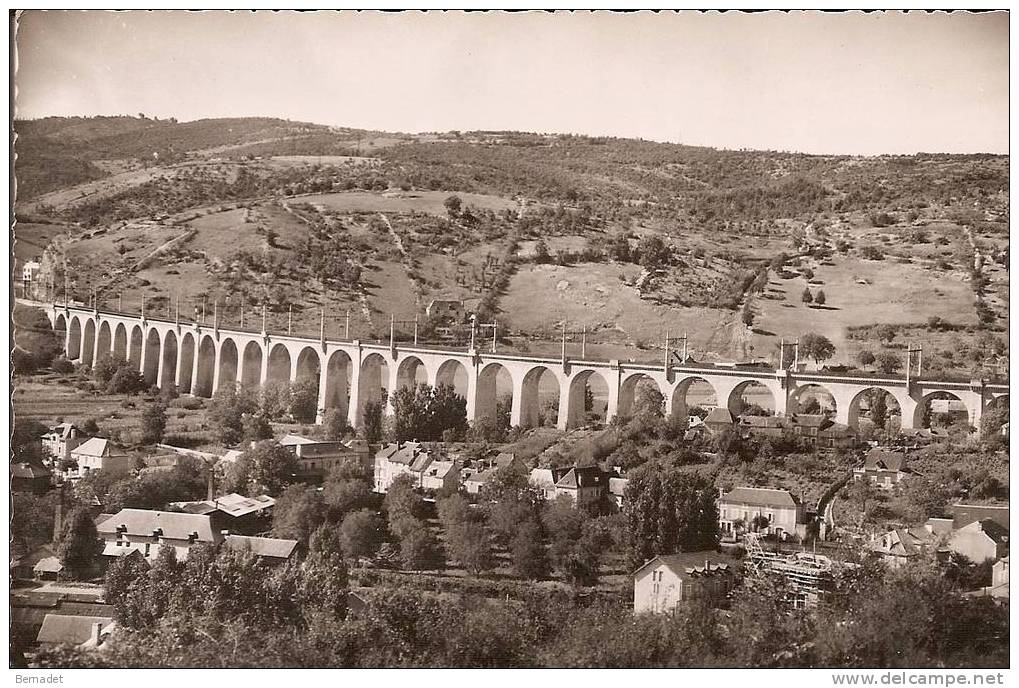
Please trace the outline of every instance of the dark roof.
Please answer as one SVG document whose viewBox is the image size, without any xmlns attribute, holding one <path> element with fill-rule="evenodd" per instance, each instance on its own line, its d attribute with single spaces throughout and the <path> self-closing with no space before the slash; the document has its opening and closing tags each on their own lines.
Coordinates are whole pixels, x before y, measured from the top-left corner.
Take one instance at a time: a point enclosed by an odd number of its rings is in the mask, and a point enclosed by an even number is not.
<svg viewBox="0 0 1019 688">
<path fill-rule="evenodd" d="M 1009 528 L 1009 504 L 995 505 L 978 505 L 956 504 L 950 507 L 950 511 L 954 519 L 954 527 L 958 529 L 978 520 L 991 519 L 1007 529 Z"/>
<path fill-rule="evenodd" d="M 745 487 L 738 487 L 722 495 L 721 500 L 755 505 L 794 508 L 798 505 L 794 498 L 788 491 L 780 489 Z"/>
<path fill-rule="evenodd" d="M 138 509 L 123 509 L 112 517 L 97 525 L 97 529 L 101 535 L 113 535 L 123 525 L 127 534 L 151 537 L 156 530 L 162 530 L 162 537 L 187 541 L 192 533 L 197 533 L 198 540 L 204 542 L 216 542 L 209 516 L 205 515 Z"/>
<path fill-rule="evenodd" d="M 699 551 L 657 556 L 646 562 L 634 571 L 631 575 L 635 576 L 650 565 L 663 564 L 678 576 L 685 578 L 698 575 L 702 575 L 706 572 L 705 565 L 709 565 L 707 570 L 713 573 L 717 570 L 728 571 L 735 569 L 736 560 L 729 555 L 713 551 Z"/>
<path fill-rule="evenodd" d="M 985 519 L 970 524 L 966 527 L 972 528 L 976 525 L 990 538 L 996 543 L 1003 544 L 1008 544 L 1009 529 L 991 519 Z"/>
<path fill-rule="evenodd" d="M 251 551 L 255 556 L 287 559 L 292 555 L 298 543 L 296 540 L 258 537 L 252 537 L 237 535 L 227 535 L 223 544 L 230 549 L 245 550 Z"/>
<path fill-rule="evenodd" d="M 874 470 L 883 469 L 897 472 L 904 470 L 907 456 L 904 452 L 891 452 L 877 448 L 871 450 L 866 457 L 864 468 L 870 470 Z"/>
<path fill-rule="evenodd" d="M 571 489 L 576 489 L 596 486 L 602 482 L 602 479 L 605 475 L 601 469 L 596 466 L 589 466 L 587 467 L 578 467 L 572 468 L 556 482 L 556 487 Z"/>
<path fill-rule="evenodd" d="M 740 421 L 745 425 L 754 427 L 765 428 L 778 428 L 783 427 L 783 423 L 782 419 L 775 416 L 744 415 L 740 417 Z"/>
<path fill-rule="evenodd" d="M 833 423 L 826 415 L 820 414 L 794 414 L 792 418 L 794 423 L 799 426 L 820 428 L 829 426 Z"/>
<path fill-rule="evenodd" d="M 80 645 L 90 639 L 93 625 L 98 623 L 104 628 L 112 622 L 112 617 L 84 616 L 68 616 L 57 614 L 46 614 L 37 637 L 38 642 L 43 643 Z"/>
</svg>

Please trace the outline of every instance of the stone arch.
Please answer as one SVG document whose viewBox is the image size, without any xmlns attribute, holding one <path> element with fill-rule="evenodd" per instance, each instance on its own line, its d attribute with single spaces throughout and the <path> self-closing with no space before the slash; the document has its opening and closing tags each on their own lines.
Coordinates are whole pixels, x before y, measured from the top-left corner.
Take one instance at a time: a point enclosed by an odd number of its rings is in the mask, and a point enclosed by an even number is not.
<svg viewBox="0 0 1019 688">
<path fill-rule="evenodd" d="M 881 424 L 882 428 L 886 427 L 889 420 L 898 415 L 900 428 L 902 419 L 902 411 L 900 403 L 894 394 L 889 390 L 879 387 L 868 387 L 857 392 L 850 402 L 847 414 L 847 426 L 859 429 L 864 407 L 866 403 L 866 419 L 874 424 L 875 419 L 872 415 L 873 406 L 875 394 L 883 394 L 886 407 L 885 422 Z"/>
<path fill-rule="evenodd" d="M 172 330 L 168 330 L 163 339 L 160 374 L 158 379 L 161 388 L 168 388 L 175 385 L 175 377 L 178 355 L 178 344 L 176 335 Z"/>
<path fill-rule="evenodd" d="M 315 398 L 318 399 L 318 392 L 321 370 L 321 359 L 317 350 L 310 346 L 306 346 L 299 352 L 296 365 L 295 382 L 306 381 L 310 383 L 315 391 Z"/>
<path fill-rule="evenodd" d="M 567 404 L 568 408 L 567 412 L 566 427 L 571 428 L 578 427 L 586 424 L 589 416 L 597 416 L 604 420 L 607 413 L 609 393 L 609 383 L 601 372 L 594 370 L 584 370 L 575 374 L 570 381 Z M 587 393 L 590 389 L 591 395 L 591 408 L 587 408 Z"/>
<path fill-rule="evenodd" d="M 67 344 L 68 326 L 67 318 L 61 313 L 57 313 L 53 321 L 53 330 L 56 335 L 64 339 L 66 345 Z M 68 351 L 64 350 L 64 354 L 69 358 L 71 358 Z"/>
<path fill-rule="evenodd" d="M 245 345 L 243 351 L 243 373 L 240 381 L 242 386 L 249 387 L 256 387 L 261 384 L 261 380 L 263 359 L 263 347 L 256 341 L 252 340 Z"/>
<path fill-rule="evenodd" d="M 542 425 L 558 425 L 561 390 L 559 378 L 547 366 L 536 366 L 527 371 L 522 382 L 520 392 L 520 413 L 519 426 L 524 427 L 536 427 Z M 548 422 L 554 417 L 554 422 Z"/>
<path fill-rule="evenodd" d="M 146 384 L 153 385 L 157 383 L 160 360 L 161 346 L 159 334 L 155 328 L 150 328 L 145 339 L 144 368 L 142 372 Z"/>
<path fill-rule="evenodd" d="M 82 362 L 91 367 L 94 363 L 95 345 L 95 324 L 93 318 L 86 318 L 83 328 L 81 343 L 81 358 Z"/>
<path fill-rule="evenodd" d="M 713 385 L 703 377 L 697 376 L 692 376 L 680 380 L 675 386 L 672 393 L 672 415 L 686 418 L 689 414 L 689 409 L 693 406 L 704 408 L 711 408 L 719 405 L 719 394 Z M 693 399 L 694 403 L 689 402 Z"/>
<path fill-rule="evenodd" d="M 632 373 L 625 378 L 620 386 L 617 411 L 618 415 L 625 417 L 631 416 L 633 412 L 634 401 L 636 399 L 638 387 L 649 386 L 653 386 L 663 397 L 663 402 L 665 397 L 657 381 L 652 377 L 644 373 Z"/>
<path fill-rule="evenodd" d="M 128 360 L 132 361 L 135 368 L 141 371 L 141 360 L 144 338 L 141 326 L 136 324 L 131 329 L 128 352 Z"/>
<path fill-rule="evenodd" d="M 498 404 L 500 399 L 509 396 L 511 409 L 514 401 L 514 381 L 508 369 L 503 365 L 497 362 L 491 362 L 483 367 L 478 376 L 476 394 L 475 417 L 479 419 L 483 418 L 491 420 L 496 420 Z"/>
<path fill-rule="evenodd" d="M 813 412 L 836 415 L 838 411 L 835 395 L 821 383 L 811 382 L 796 387 L 788 397 L 788 413 L 807 413 L 814 410 L 810 400 L 816 400 L 819 411 Z"/>
<path fill-rule="evenodd" d="M 267 382 L 277 382 L 288 383 L 290 379 L 292 362 L 290 353 L 287 347 L 282 343 L 278 343 L 271 348 L 268 359 Z"/>
<path fill-rule="evenodd" d="M 178 382 L 177 380 L 178 390 L 182 393 L 192 393 L 192 377 L 195 354 L 195 339 L 193 333 L 185 333 L 181 339 L 180 348 L 180 363 L 179 368 L 180 372 Z"/>
<path fill-rule="evenodd" d="M 73 360 L 80 358 L 82 351 L 82 327 L 79 318 L 73 316 L 68 324 L 69 329 L 67 349 L 66 355 L 68 359 Z"/>
<path fill-rule="evenodd" d="M 389 365 L 383 356 L 378 353 L 371 353 L 362 360 L 359 372 L 358 395 L 358 409 L 357 418 L 359 422 L 363 422 L 363 415 L 367 403 L 374 401 L 379 402 L 389 397 L 391 392 L 388 388 L 389 380 Z"/>
<path fill-rule="evenodd" d="M 99 326 L 96 350 L 96 360 L 98 361 L 110 357 L 112 352 L 112 330 L 108 320 L 103 320 Z"/>
<path fill-rule="evenodd" d="M 220 345 L 218 387 L 229 386 L 235 387 L 238 381 L 238 365 L 239 361 L 237 345 L 232 338 L 227 337 L 223 339 Z"/>
<path fill-rule="evenodd" d="M 755 380 L 745 380 L 736 385 L 730 393 L 726 403 L 728 410 L 735 416 L 741 415 L 749 404 L 755 404 L 766 411 L 770 411 L 769 415 L 773 415 L 777 409 L 775 396 L 771 389 L 759 381 Z M 766 392 L 767 399 L 764 398 Z"/>
<path fill-rule="evenodd" d="M 326 363 L 325 396 L 325 410 L 337 409 L 341 414 L 345 415 L 349 414 L 350 390 L 353 372 L 353 365 L 350 357 L 344 350 L 337 350 L 330 355 Z"/>
<path fill-rule="evenodd" d="M 436 373 L 435 383 L 437 387 L 441 385 L 449 385 L 453 387 L 456 394 L 466 398 L 468 394 L 469 380 L 469 373 L 467 367 L 455 358 L 442 362 Z"/>
<path fill-rule="evenodd" d="M 953 392 L 938 390 L 924 395 L 918 402 L 914 411 L 913 428 L 928 428 L 935 424 L 936 417 L 943 414 L 935 411 L 933 402 L 940 401 L 949 402 L 950 407 L 962 407 L 955 410 L 951 408 L 945 412 L 952 424 L 964 421 L 969 424 L 971 410 L 963 400 L 961 396 Z"/>
<path fill-rule="evenodd" d="M 400 361 L 397 368 L 397 374 L 396 389 L 399 390 L 407 387 L 411 387 L 428 382 L 428 373 L 425 364 L 417 356 L 409 356 Z"/>
<path fill-rule="evenodd" d="M 118 359 L 126 359 L 128 354 L 128 343 L 127 328 L 123 322 L 117 324 L 114 332 L 113 343 L 113 355 Z"/>
<path fill-rule="evenodd" d="M 197 359 L 197 373 L 193 385 L 193 392 L 194 396 L 211 397 L 213 393 L 216 352 L 215 342 L 209 334 L 201 337 L 196 355 Z"/>
</svg>

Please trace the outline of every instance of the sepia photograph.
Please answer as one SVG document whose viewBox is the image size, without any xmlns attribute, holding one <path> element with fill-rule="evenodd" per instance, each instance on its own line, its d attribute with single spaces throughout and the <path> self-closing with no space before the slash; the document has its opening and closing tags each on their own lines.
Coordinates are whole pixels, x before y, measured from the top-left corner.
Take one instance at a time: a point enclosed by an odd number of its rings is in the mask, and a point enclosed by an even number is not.
<svg viewBox="0 0 1019 688">
<path fill-rule="evenodd" d="M 717 685 L 1005 685 L 1009 667 L 1009 11 L 192 11 L 10 9 L 10 252 L 9 681 L 136 687 L 172 669 L 683 669 L 654 678 Z M 289 680 L 327 686 L 354 674 L 215 673 L 207 678 L 275 686 Z M 498 674 L 457 673 L 470 684 Z M 425 683 L 437 673 L 397 675 Z"/>
</svg>

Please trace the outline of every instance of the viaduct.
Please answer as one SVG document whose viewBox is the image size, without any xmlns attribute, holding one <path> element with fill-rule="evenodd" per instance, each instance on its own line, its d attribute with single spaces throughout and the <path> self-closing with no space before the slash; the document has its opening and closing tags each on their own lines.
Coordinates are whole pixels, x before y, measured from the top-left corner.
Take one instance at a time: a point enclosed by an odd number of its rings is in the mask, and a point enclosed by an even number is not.
<svg viewBox="0 0 1019 688">
<path fill-rule="evenodd" d="M 607 391 L 606 420 L 630 413 L 637 384 L 644 380 L 656 384 L 665 399 L 665 412 L 686 414 L 686 393 L 699 380 L 711 386 L 718 404 L 736 408 L 745 390 L 756 382 L 770 391 L 777 414 L 798 413 L 805 390 L 827 391 L 835 401 L 836 422 L 858 428 L 861 402 L 871 390 L 884 390 L 899 404 L 903 430 L 921 427 L 925 407 L 932 398 L 954 397 L 966 405 L 971 425 L 979 427 L 983 413 L 993 401 L 1008 395 L 1008 384 L 992 384 L 979 380 L 964 382 L 772 369 L 747 369 L 700 364 L 670 366 L 614 361 L 558 359 L 388 344 L 318 338 L 212 326 L 151 317 L 104 312 L 82 306 L 53 304 L 46 311 L 54 330 L 64 333 L 66 357 L 92 365 L 104 356 L 117 355 L 135 364 L 150 385 L 176 384 L 180 392 L 210 398 L 222 385 L 259 385 L 274 381 L 317 380 L 319 416 L 334 407 L 346 415 L 353 426 L 360 425 L 365 403 L 422 379 L 432 386 L 455 383 L 458 392 L 466 397 L 468 421 L 494 416 L 496 405 L 496 376 L 503 370 L 512 382 L 511 425 L 535 426 L 539 411 L 539 383 L 543 376 L 551 376 L 559 390 L 558 428 L 567 429 L 584 424 L 584 400 L 588 384 L 599 377 Z"/>
</svg>

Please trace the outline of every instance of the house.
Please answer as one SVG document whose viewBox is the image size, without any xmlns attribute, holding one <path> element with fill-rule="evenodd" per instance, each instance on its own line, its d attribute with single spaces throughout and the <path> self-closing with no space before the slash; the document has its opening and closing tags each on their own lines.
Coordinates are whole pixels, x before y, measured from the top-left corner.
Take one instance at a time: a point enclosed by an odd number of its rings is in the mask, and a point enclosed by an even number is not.
<svg viewBox="0 0 1019 688">
<path fill-rule="evenodd" d="M 782 438 L 786 431 L 787 425 L 783 419 L 775 416 L 747 415 L 742 415 L 739 420 L 741 429 L 745 431 L 745 434 L 752 434 L 759 437 L 765 437 L 775 439 Z"/>
<path fill-rule="evenodd" d="M 608 482 L 608 497 L 615 510 L 620 512 L 624 510 L 624 494 L 628 483 L 628 479 L 619 477 L 609 477 Z"/>
<path fill-rule="evenodd" d="M 223 546 L 229 549 L 249 551 L 259 559 L 267 563 L 282 563 L 292 558 L 297 551 L 298 540 L 236 535 L 231 534 L 224 538 Z"/>
<path fill-rule="evenodd" d="M 11 478 L 10 485 L 12 493 L 22 493 L 27 492 L 37 494 L 42 494 L 49 490 L 52 484 L 52 471 L 43 465 L 30 462 L 10 463 L 10 472 Z"/>
<path fill-rule="evenodd" d="M 21 637 L 36 639 L 47 616 L 53 615 L 65 617 L 114 617 L 113 606 L 102 602 L 103 586 L 90 586 L 86 584 L 76 583 L 74 588 L 61 587 L 52 582 L 36 588 L 13 588 L 10 593 L 10 615 L 11 629 Z"/>
<path fill-rule="evenodd" d="M 886 563 L 893 567 L 898 567 L 922 554 L 935 543 L 938 537 L 934 532 L 926 529 L 909 529 L 901 528 L 892 530 L 882 535 L 875 541 L 871 543 L 871 551 L 884 559 Z"/>
<path fill-rule="evenodd" d="M 493 467 L 479 470 L 471 470 L 465 479 L 463 483 L 465 491 L 471 494 L 478 494 L 484 485 L 495 477 L 499 469 Z"/>
<path fill-rule="evenodd" d="M 410 467 L 414 460 L 422 451 L 421 444 L 414 442 L 402 442 L 384 445 L 374 454 L 374 491 L 380 493 L 386 493 L 389 487 L 398 476 L 410 472 Z"/>
<path fill-rule="evenodd" d="M 779 489 L 744 487 L 737 487 L 728 493 L 722 494 L 718 502 L 720 531 L 725 539 L 736 539 L 743 532 L 750 530 L 767 534 L 774 534 L 782 540 L 791 535 L 802 537 L 806 535 L 806 523 L 804 507 L 786 490 Z"/>
<path fill-rule="evenodd" d="M 25 284 L 35 282 L 41 267 L 40 262 L 33 260 L 29 260 L 24 262 L 22 270 L 22 279 Z"/>
<path fill-rule="evenodd" d="M 131 457 L 117 450 L 110 441 L 104 438 L 95 437 L 88 440 L 70 451 L 70 458 L 76 465 L 65 470 L 65 478 L 73 480 L 81 478 L 89 472 L 95 470 L 101 470 L 105 473 L 117 475 L 126 475 L 130 473 L 133 467 L 133 461 Z"/>
<path fill-rule="evenodd" d="M 978 520 L 954 531 L 948 539 L 948 548 L 953 552 L 964 556 L 974 563 L 979 564 L 989 560 L 997 560 L 1007 555 L 1008 551 L 1008 530 L 995 521 L 990 519 Z"/>
<path fill-rule="evenodd" d="M 997 588 L 1004 586 L 1007 596 L 1007 590 L 1009 582 L 1009 556 L 1008 555 L 998 560 L 992 567 L 992 587 Z"/>
<path fill-rule="evenodd" d="M 847 425 L 832 423 L 832 424 L 822 428 L 818 431 L 814 445 L 818 447 L 829 448 L 844 448 L 849 449 L 857 446 L 857 439 L 855 431 Z"/>
<path fill-rule="evenodd" d="M 419 487 L 427 490 L 442 491 L 446 494 L 453 494 L 459 489 L 460 469 L 457 461 L 432 461 L 419 475 Z"/>
<path fill-rule="evenodd" d="M 529 484 L 541 491 L 543 498 L 550 501 L 555 499 L 557 478 L 556 473 L 553 469 L 544 469 L 536 468 L 530 471 L 529 478 Z"/>
<path fill-rule="evenodd" d="M 113 617 L 75 616 L 68 616 L 57 614 L 47 614 L 38 633 L 36 640 L 41 646 L 53 646 L 66 645 L 79 646 L 86 645 L 97 648 L 112 631 Z"/>
<path fill-rule="evenodd" d="M 201 543 L 217 545 L 223 541 L 225 535 L 219 530 L 215 529 L 210 515 L 137 509 L 123 509 L 96 526 L 98 533 L 105 543 L 102 555 L 106 557 L 120 557 L 138 550 L 146 560 L 153 561 L 162 547 L 174 547 L 179 560 L 186 559 L 191 547 Z"/>
<path fill-rule="evenodd" d="M 731 590 L 735 581 L 735 562 L 728 556 L 711 551 L 656 556 L 631 573 L 634 583 L 634 613 L 665 613 L 673 611 L 692 600 L 708 596 L 724 596 Z"/>
<path fill-rule="evenodd" d="M 792 428 L 793 434 L 813 445 L 818 443 L 819 432 L 832 426 L 833 422 L 829 417 L 823 414 L 805 414 L 801 413 L 791 415 Z"/>
<path fill-rule="evenodd" d="M 563 495 L 569 496 L 576 507 L 584 507 L 595 504 L 604 496 L 608 494 L 609 484 L 609 474 L 604 473 L 598 466 L 570 468 L 555 484 L 556 496 Z"/>
<path fill-rule="evenodd" d="M 268 495 L 262 495 L 248 498 L 236 493 L 230 493 L 212 499 L 188 502 L 176 502 L 171 505 L 187 513 L 205 515 L 211 517 L 214 530 L 227 530 L 235 534 L 247 534 L 251 535 L 268 530 L 271 525 L 271 516 L 276 500 Z"/>
<path fill-rule="evenodd" d="M 353 459 L 365 465 L 370 464 L 367 443 L 361 442 L 321 441 L 291 434 L 287 434 L 278 443 L 293 453 L 297 457 L 298 477 L 301 481 L 316 484 L 320 484 L 331 469 L 348 459 Z"/>
<path fill-rule="evenodd" d="M 20 579 L 40 579 L 55 578 L 62 568 L 54 545 L 43 545 L 31 552 L 11 559 L 11 571 L 12 577 Z"/>
<path fill-rule="evenodd" d="M 735 424 L 735 420 L 732 414 L 727 408 L 721 407 L 714 407 L 704 419 L 704 424 L 712 433 L 717 434 L 722 432 L 731 427 Z"/>
<path fill-rule="evenodd" d="M 492 461 L 493 465 L 498 469 L 507 469 L 511 468 L 522 472 L 526 472 L 527 468 L 523 461 L 517 458 L 515 454 L 507 452 L 501 452 L 496 455 Z"/>
<path fill-rule="evenodd" d="M 863 466 L 854 469 L 854 481 L 866 480 L 883 489 L 892 489 L 898 482 L 911 473 L 907 466 L 907 456 L 905 452 L 897 452 L 887 451 L 879 448 L 875 448 L 868 452 Z"/>
<path fill-rule="evenodd" d="M 426 306 L 426 316 L 430 318 L 435 318 L 451 320 L 459 322 L 463 320 L 466 314 L 466 307 L 464 301 L 460 300 L 444 299 L 434 299 Z"/>
<path fill-rule="evenodd" d="M 79 429 L 76 425 L 68 423 L 61 423 L 42 436 L 42 447 L 47 452 L 57 461 L 69 459 L 71 451 L 89 439 Z"/>
</svg>

